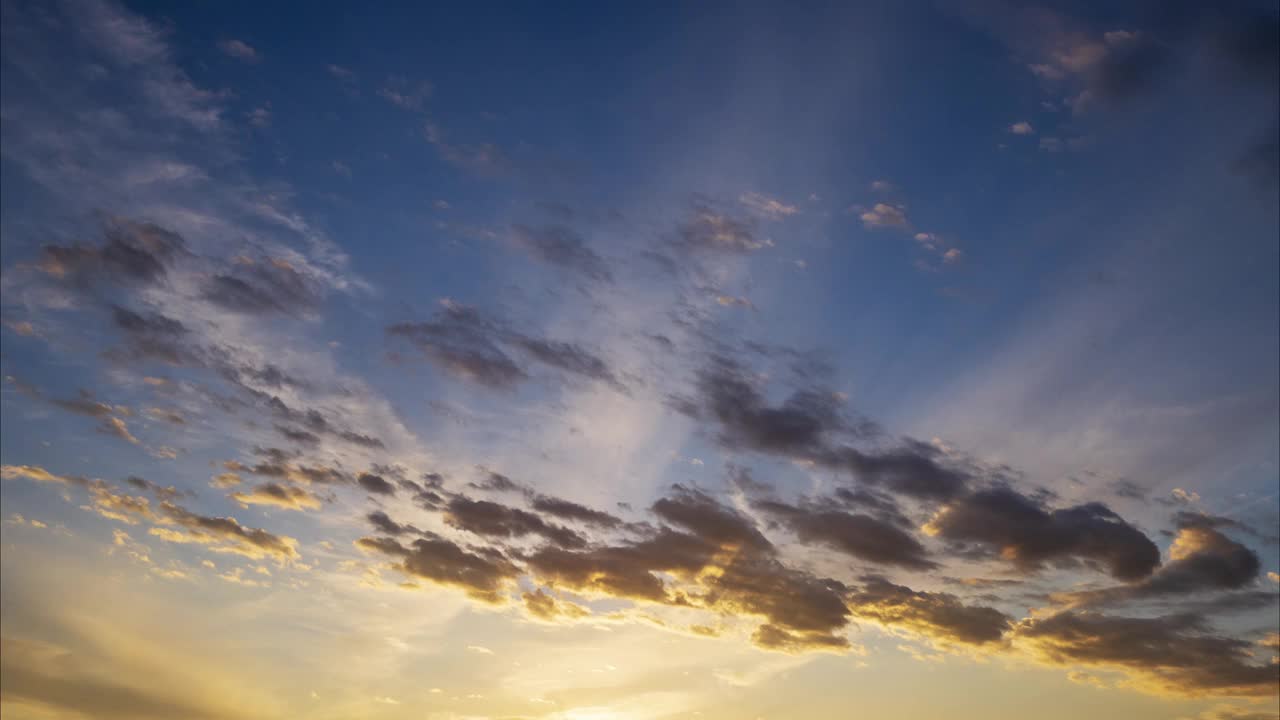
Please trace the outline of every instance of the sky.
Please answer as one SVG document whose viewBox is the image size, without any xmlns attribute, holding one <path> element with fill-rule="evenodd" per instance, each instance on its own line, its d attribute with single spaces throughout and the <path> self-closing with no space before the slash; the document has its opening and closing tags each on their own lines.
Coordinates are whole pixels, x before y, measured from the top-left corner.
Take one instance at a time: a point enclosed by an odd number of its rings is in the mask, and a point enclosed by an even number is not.
<svg viewBox="0 0 1280 720">
<path fill-rule="evenodd" d="M 0 123 L 0 455 L 0 710 L 6 719 L 465 719 L 594 720 L 856 718 L 1274 720 L 1280 705 L 1280 5 L 1265 3 L 774 2 L 281 4 L 2 0 Z"/>
</svg>

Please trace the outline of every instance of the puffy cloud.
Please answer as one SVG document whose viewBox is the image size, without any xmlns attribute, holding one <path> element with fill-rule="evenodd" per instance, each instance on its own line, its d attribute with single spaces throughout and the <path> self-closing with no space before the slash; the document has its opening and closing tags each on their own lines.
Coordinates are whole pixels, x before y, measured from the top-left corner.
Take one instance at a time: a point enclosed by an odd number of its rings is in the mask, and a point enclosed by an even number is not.
<svg viewBox="0 0 1280 720">
<path fill-rule="evenodd" d="M 580 547 L 586 544 L 585 539 L 570 529 L 549 523 L 533 513 L 486 500 L 474 500 L 461 496 L 454 496 L 448 503 L 445 512 L 446 522 L 455 527 L 482 536 L 500 538 L 516 538 L 529 535 L 539 536 L 561 547 Z"/>
<path fill-rule="evenodd" d="M 262 505 L 276 507 L 287 510 L 319 510 L 322 506 L 322 500 L 303 488 L 275 483 L 265 483 L 255 487 L 248 492 L 233 492 L 227 497 L 245 507 L 252 505 Z"/>
<path fill-rule="evenodd" d="M 1139 683 L 1159 692 L 1174 695 L 1213 695 L 1272 696 L 1280 676 L 1280 665 L 1254 663 L 1249 642 L 1215 634 L 1196 616 L 1174 615 L 1152 618 L 1134 618 L 1068 611 L 1042 618 L 1030 618 L 1017 623 L 1013 636 L 1049 663 L 1060 665 L 1082 664 L 1125 671 Z"/>
<path fill-rule="evenodd" d="M 388 328 L 389 335 L 406 338 L 421 351 L 426 358 L 450 373 L 469 381 L 495 389 L 509 389 L 529 378 L 528 372 L 514 359 L 521 356 L 549 368 L 573 375 L 607 383 L 618 389 L 624 389 L 605 360 L 580 345 L 568 342 L 535 337 L 509 329 L 502 323 L 487 317 L 475 309 L 446 300 L 434 318 L 426 322 L 396 324 Z"/>
<path fill-rule="evenodd" d="M 444 585 L 460 588 L 473 598 L 489 603 L 501 603 L 505 598 L 505 589 L 518 575 L 518 570 L 500 551 L 489 549 L 473 552 L 437 535 L 427 534 L 406 546 L 393 539 L 384 537 L 366 537 L 356 541 L 357 546 L 364 550 L 390 556 L 396 560 L 395 567 L 406 574 Z"/>
<path fill-rule="evenodd" d="M 590 611 L 582 606 L 563 599 L 559 599 L 546 592 L 541 587 L 531 592 L 522 593 L 522 599 L 528 612 L 533 616 L 539 619 L 549 621 L 561 618 L 576 619 L 590 615 Z"/>
<path fill-rule="evenodd" d="M 1213 528 L 1201 525 L 1192 525 L 1179 530 L 1170 549 L 1170 560 L 1150 576 L 1135 584 L 1117 587 L 1055 595 L 1054 599 L 1074 607 L 1091 606 L 1126 601 L 1210 591 L 1237 590 L 1253 583 L 1259 576 L 1261 563 L 1256 553 L 1247 547 L 1227 537 Z"/>
<path fill-rule="evenodd" d="M 903 208 L 885 203 L 876 203 L 870 209 L 864 210 L 860 213 L 859 218 L 867 229 L 891 228 L 902 229 L 907 229 L 910 225 Z"/>
<path fill-rule="evenodd" d="M 1050 510 L 1038 501 L 1009 488 L 997 487 L 967 494 L 943 506 L 924 528 L 930 534 L 951 541 L 976 544 L 998 554 L 1002 558 L 1025 570 L 1034 570 L 1049 562 L 1078 559 L 1097 564 L 1119 580 L 1136 580 L 1150 575 L 1160 563 L 1160 551 L 1149 538 L 1100 502 Z"/>
<path fill-rule="evenodd" d="M 1029 135 L 1034 134 L 1035 130 L 1029 122 L 1023 121 L 1019 121 L 1009 126 L 1008 131 L 1013 134 L 1018 135 Z"/>
<path fill-rule="evenodd" d="M 299 558 L 296 539 L 287 536 L 277 535 L 266 530 L 246 527 L 233 518 L 201 515 L 170 502 L 161 502 L 161 509 L 168 522 L 151 529 L 149 533 L 169 542 L 203 544 L 215 551 L 236 554 L 253 559 L 272 558 L 280 562 L 294 561 Z M 168 524 L 176 525 L 182 530 L 172 530 Z"/>
<path fill-rule="evenodd" d="M 753 508 L 780 521 L 803 542 L 821 545 L 863 561 L 918 570 L 932 569 L 939 566 L 927 558 L 927 552 L 921 543 L 903 529 L 883 520 L 866 515 L 841 511 L 820 503 L 799 507 L 772 500 L 757 500 L 752 503 Z"/>
<path fill-rule="evenodd" d="M 947 593 L 915 591 L 909 588 L 894 584 L 880 577 L 868 577 L 861 588 L 846 595 L 850 609 L 855 617 L 907 629 L 941 642 L 980 645 L 998 643 L 1011 626 L 1011 618 L 991 607 L 965 605 L 958 597 Z"/>
<path fill-rule="evenodd" d="M 837 393 L 817 388 L 801 389 L 778 406 L 769 406 L 755 381 L 735 361 L 718 357 L 698 373 L 694 398 L 677 399 L 677 408 L 691 416 L 715 422 L 719 442 L 730 449 L 747 450 L 815 463 L 821 466 L 846 471 L 866 483 L 913 497 L 943 499 L 955 496 L 964 488 L 969 478 L 963 470 L 947 465 L 937 448 L 911 439 L 889 449 L 862 450 L 841 441 L 868 433 L 866 422 L 850 422 L 841 415 Z"/>
<path fill-rule="evenodd" d="M 228 56 L 247 63 L 255 63 L 261 60 L 261 55 L 256 49 L 247 43 L 241 40 L 232 38 L 223 40 L 218 43 L 219 49 Z"/>
<path fill-rule="evenodd" d="M 738 201 L 753 212 L 775 220 L 798 214 L 799 210 L 796 206 L 787 204 L 777 199 L 753 192 L 741 194 Z"/>
<path fill-rule="evenodd" d="M 716 253 L 739 254 L 750 253 L 770 245 L 769 241 L 758 237 L 755 223 L 749 219 L 740 219 L 718 212 L 706 204 L 696 204 L 692 211 L 691 216 L 679 229 L 679 245 L 688 250 Z"/>
</svg>

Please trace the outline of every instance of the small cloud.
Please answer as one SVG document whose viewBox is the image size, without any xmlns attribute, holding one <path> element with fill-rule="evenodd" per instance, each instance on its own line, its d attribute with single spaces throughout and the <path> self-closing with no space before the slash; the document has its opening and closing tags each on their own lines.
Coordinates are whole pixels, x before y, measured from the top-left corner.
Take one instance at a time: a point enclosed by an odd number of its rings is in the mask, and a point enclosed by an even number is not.
<svg viewBox="0 0 1280 720">
<path fill-rule="evenodd" d="M 343 83 L 353 83 L 356 78 L 356 74 L 351 70 L 342 66 L 334 64 L 329 64 L 326 68 L 327 72 L 333 77 Z"/>
<path fill-rule="evenodd" d="M 406 110 L 421 111 L 426 100 L 432 92 L 432 85 L 428 82 L 411 83 L 403 78 L 392 77 L 388 80 L 387 84 L 378 90 L 378 95 L 394 105 Z"/>
<path fill-rule="evenodd" d="M 870 185 L 870 189 L 875 192 L 886 193 L 895 191 L 897 189 L 895 185 L 889 181 L 885 180 L 875 180 Z"/>
<path fill-rule="evenodd" d="M 1065 72 L 1059 68 L 1055 66 L 1047 64 L 1032 64 L 1028 66 L 1033 74 L 1044 79 L 1055 80 L 1061 79 L 1065 76 Z"/>
<path fill-rule="evenodd" d="M 1267 573 L 1267 578 L 1273 582 L 1273 583 L 1280 584 L 1280 573 L 1272 571 Z"/>
<path fill-rule="evenodd" d="M 1060 152 L 1063 147 L 1062 141 L 1056 137 L 1042 137 L 1039 142 L 1039 149 L 1043 151 L 1054 153 Z"/>
<path fill-rule="evenodd" d="M 271 126 L 272 114 L 268 107 L 259 107 L 245 114 L 245 116 L 250 125 L 259 128 L 265 128 Z"/>
<path fill-rule="evenodd" d="M 790 216 L 800 212 L 796 206 L 786 204 L 779 200 L 757 193 L 752 192 L 741 195 L 739 201 L 748 208 L 758 213 L 775 220 Z"/>
<path fill-rule="evenodd" d="M 1122 45 L 1138 38 L 1138 33 L 1122 30 L 1104 32 L 1104 39 L 1108 45 Z"/>
<path fill-rule="evenodd" d="M 1175 501 L 1181 504 L 1192 504 L 1200 502 L 1201 498 L 1195 491 L 1188 491 L 1181 488 L 1175 488 L 1171 491 L 1171 495 Z"/>
<path fill-rule="evenodd" d="M 438 210 L 447 210 L 451 208 L 450 203 L 444 200 L 437 200 L 433 203 L 433 207 Z"/>
<path fill-rule="evenodd" d="M 490 655 L 494 654 L 492 650 L 486 647 L 475 645 L 470 645 L 465 648 L 469 651 L 474 652 L 479 654 Z"/>
<path fill-rule="evenodd" d="M 23 336 L 34 336 L 38 333 L 32 323 L 25 321 L 20 321 L 4 320 L 3 325 L 16 334 Z"/>
<path fill-rule="evenodd" d="M 352 173 L 351 168 L 342 161 L 334 160 L 331 165 L 334 172 L 347 178 L 352 178 Z"/>
<path fill-rule="evenodd" d="M 229 39 L 221 41 L 218 45 L 219 49 L 225 54 L 239 60 L 250 63 L 255 63 L 259 61 L 261 57 L 257 50 L 245 42 L 237 39 Z"/>
<path fill-rule="evenodd" d="M 907 228 L 909 224 L 903 208 L 883 203 L 876 203 L 871 209 L 863 212 L 859 216 L 864 226 L 869 229 L 888 228 Z"/>
<path fill-rule="evenodd" d="M 943 262 L 949 264 L 958 263 L 963 257 L 963 252 L 957 248 L 949 248 L 942 256 Z"/>
<path fill-rule="evenodd" d="M 719 295 L 715 298 L 718 304 L 725 307 L 734 307 L 755 308 L 749 299 L 741 297 L 726 295 Z"/>
<path fill-rule="evenodd" d="M 1019 121 L 1009 126 L 1008 131 L 1013 134 L 1018 135 L 1029 135 L 1034 134 L 1035 130 L 1029 122 L 1025 121 Z"/>
</svg>

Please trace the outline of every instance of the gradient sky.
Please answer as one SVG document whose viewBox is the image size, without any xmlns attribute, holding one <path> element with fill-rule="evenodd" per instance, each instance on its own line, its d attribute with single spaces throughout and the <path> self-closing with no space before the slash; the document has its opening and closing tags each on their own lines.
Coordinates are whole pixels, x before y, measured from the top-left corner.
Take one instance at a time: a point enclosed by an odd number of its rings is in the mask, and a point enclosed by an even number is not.
<svg viewBox="0 0 1280 720">
<path fill-rule="evenodd" d="M 1280 60 L 1277 4 L 1143 3 L 1029 5 L 983 0 L 928 3 L 172 3 L 4 0 L 0 247 L 3 334 L 0 712 L 7 718 L 724 720 L 741 718 L 1266 720 L 1280 715 L 1280 330 Z"/>
</svg>

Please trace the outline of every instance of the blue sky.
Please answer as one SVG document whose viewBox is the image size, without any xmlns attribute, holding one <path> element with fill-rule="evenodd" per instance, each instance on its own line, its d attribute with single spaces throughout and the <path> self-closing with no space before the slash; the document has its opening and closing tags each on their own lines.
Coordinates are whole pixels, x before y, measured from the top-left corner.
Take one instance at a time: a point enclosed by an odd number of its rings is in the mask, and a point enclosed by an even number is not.
<svg viewBox="0 0 1280 720">
<path fill-rule="evenodd" d="M 137 670 L 119 686 L 157 706 L 211 717 L 461 715 L 565 718 L 731 716 L 767 696 L 804 698 L 817 677 L 885 673 L 856 687 L 885 718 L 929 712 L 889 690 L 924 672 L 944 689 L 978 684 L 972 716 L 999 717 L 996 689 L 1012 673 L 1033 673 L 1047 713 L 1092 703 L 1110 717 L 1268 718 L 1276 699 L 1255 680 L 1232 685 L 1119 648 L 1063 651 L 1064 627 L 1087 622 L 1100 645 L 1134 622 L 1181 648 L 1207 642 L 1250 678 L 1269 673 L 1240 652 L 1276 633 L 1280 388 L 1276 7 L 970 3 L 506 4 L 381 7 L 68 2 L 4 2 L 2 217 L 5 642 L 19 658 L 5 683 L 5 711 L 38 718 L 105 711 L 41 695 L 39 677 L 92 693 L 94 677 L 41 663 L 49 649 Z M 141 593 L 173 598 L 172 624 L 195 612 L 229 613 L 237 637 L 278 637 L 280 657 L 342 657 L 342 649 L 263 616 L 335 617 L 396 639 L 374 660 L 382 679 L 334 677 L 322 711 L 314 674 L 267 673 L 254 688 L 280 701 L 201 706 L 214 685 L 150 686 L 146 663 L 195 646 L 111 651 L 49 598 L 60 563 L 129 603 Z M 611 645 L 639 658 L 609 693 L 590 682 L 465 670 L 470 662 L 536 648 L 585 657 Z M 735 573 L 768 569 L 767 584 L 841 588 L 839 622 L 797 621 L 787 601 L 726 586 Z M 670 534 L 720 552 L 695 569 L 653 563 L 623 577 L 610 558 L 639 556 Z M 733 669 L 707 694 L 657 672 L 664 642 Z M 456 645 L 450 679 L 414 688 L 422 641 Z M 95 619 L 136 638 L 146 619 L 124 611 Z M 210 661 L 225 669 L 265 657 L 241 645 Z M 608 522 L 556 508 L 554 499 L 610 514 Z M 839 693 L 791 713 L 851 707 Z M 446 556 L 470 558 L 472 574 L 449 571 Z M 951 625 L 936 608 L 962 608 Z"/>
</svg>

